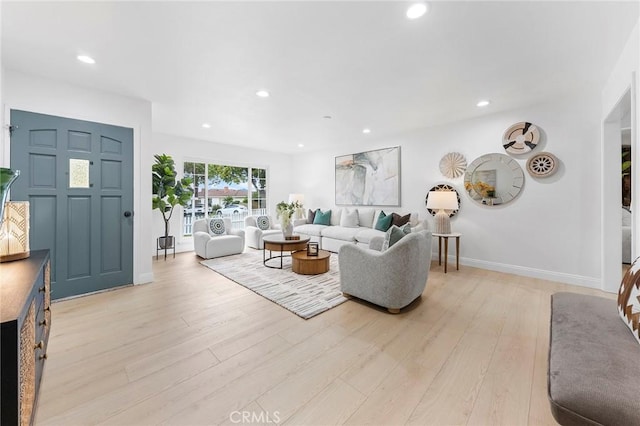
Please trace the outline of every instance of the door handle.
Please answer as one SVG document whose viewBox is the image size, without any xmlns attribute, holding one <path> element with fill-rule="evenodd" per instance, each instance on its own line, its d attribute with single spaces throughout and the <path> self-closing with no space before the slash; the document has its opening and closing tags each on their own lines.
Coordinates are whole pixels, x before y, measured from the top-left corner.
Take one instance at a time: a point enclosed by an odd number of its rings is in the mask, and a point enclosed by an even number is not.
<svg viewBox="0 0 640 426">
<path fill-rule="evenodd" d="M 124 213 L 124 217 L 128 217 L 127 218 L 132 216 L 134 214 L 130 211 L 125 211 Z"/>
</svg>

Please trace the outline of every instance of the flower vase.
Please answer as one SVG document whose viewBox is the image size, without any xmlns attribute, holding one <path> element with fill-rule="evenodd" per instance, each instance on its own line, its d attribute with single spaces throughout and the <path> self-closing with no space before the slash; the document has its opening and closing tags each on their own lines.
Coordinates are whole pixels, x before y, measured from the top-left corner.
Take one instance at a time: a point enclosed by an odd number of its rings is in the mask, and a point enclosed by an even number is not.
<svg viewBox="0 0 640 426">
<path fill-rule="evenodd" d="M 283 220 L 283 222 L 281 225 L 284 237 L 291 237 L 293 234 L 293 226 L 290 220 L 285 223 Z"/>
</svg>

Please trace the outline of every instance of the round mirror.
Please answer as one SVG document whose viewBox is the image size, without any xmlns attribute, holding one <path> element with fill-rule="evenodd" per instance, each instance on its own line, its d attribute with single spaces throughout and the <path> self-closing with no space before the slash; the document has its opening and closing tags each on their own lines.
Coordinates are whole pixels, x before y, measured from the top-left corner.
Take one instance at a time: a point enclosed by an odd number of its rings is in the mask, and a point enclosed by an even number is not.
<svg viewBox="0 0 640 426">
<path fill-rule="evenodd" d="M 524 182 L 524 174 L 522 169 L 516 160 L 506 155 L 497 153 L 486 154 L 474 160 L 468 167 L 465 173 L 464 181 L 465 189 L 473 200 L 481 204 L 488 205 L 498 205 L 507 203 L 515 198 L 522 189 Z"/>
</svg>

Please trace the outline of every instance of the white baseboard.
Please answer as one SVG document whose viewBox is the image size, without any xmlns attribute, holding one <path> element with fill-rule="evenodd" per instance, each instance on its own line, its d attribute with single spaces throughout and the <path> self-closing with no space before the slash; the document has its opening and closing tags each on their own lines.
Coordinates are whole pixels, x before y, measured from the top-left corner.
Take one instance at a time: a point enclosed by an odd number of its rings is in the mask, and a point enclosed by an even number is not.
<svg viewBox="0 0 640 426">
<path fill-rule="evenodd" d="M 150 273 L 144 273 L 139 275 L 134 281 L 134 285 L 144 284 L 153 282 L 154 277 L 152 272 L 148 272 Z"/>
<path fill-rule="evenodd" d="M 601 279 L 566 273 L 513 265 L 460 257 L 460 264 L 477 268 L 541 279 L 586 287 L 601 290 Z M 451 255 L 448 258 L 449 269 L 452 266 L 455 270 L 455 256 Z M 437 253 L 431 257 L 433 261 L 438 259 Z"/>
</svg>

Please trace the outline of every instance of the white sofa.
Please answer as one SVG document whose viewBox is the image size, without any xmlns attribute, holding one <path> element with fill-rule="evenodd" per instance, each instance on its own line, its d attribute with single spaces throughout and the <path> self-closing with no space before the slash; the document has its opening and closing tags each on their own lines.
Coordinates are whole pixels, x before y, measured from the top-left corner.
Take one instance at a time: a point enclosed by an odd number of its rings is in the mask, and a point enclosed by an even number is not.
<svg viewBox="0 0 640 426">
<path fill-rule="evenodd" d="M 256 249 L 264 249 L 264 243 L 263 238 L 266 236 L 279 234 L 282 235 L 282 231 L 280 225 L 274 223 L 273 218 L 269 215 L 269 228 L 264 230 L 259 228 L 256 222 L 257 216 L 248 216 L 244 219 L 245 229 L 245 233 L 246 243 L 248 247 Z"/>
<path fill-rule="evenodd" d="M 333 208 L 331 215 L 331 225 L 323 225 L 307 223 L 307 219 L 300 219 L 294 220 L 294 233 L 305 237 L 309 237 L 310 241 L 319 243 L 321 249 L 337 253 L 342 245 L 349 244 L 355 244 L 367 248 L 372 238 L 377 237 L 384 237 L 385 232 L 374 229 L 381 211 L 388 215 L 395 213 L 390 209 L 358 208 Z M 428 228 L 426 221 L 419 220 L 418 213 L 411 213 L 410 222 L 413 230 L 417 231 Z M 357 210 L 357 225 L 353 227 L 353 221 L 342 217 L 344 213 L 353 215 L 353 210 Z M 407 213 L 396 213 L 404 217 Z M 320 209 L 324 212 L 328 211 Z"/>
<path fill-rule="evenodd" d="M 209 232 L 209 222 L 214 218 L 196 220 L 193 224 L 193 229 L 194 249 L 197 255 L 202 258 L 207 259 L 241 253 L 244 251 L 245 239 L 245 235 L 244 230 L 240 230 L 232 229 L 232 225 L 230 219 L 224 217 L 225 233 L 221 235 L 216 235 Z"/>
</svg>

